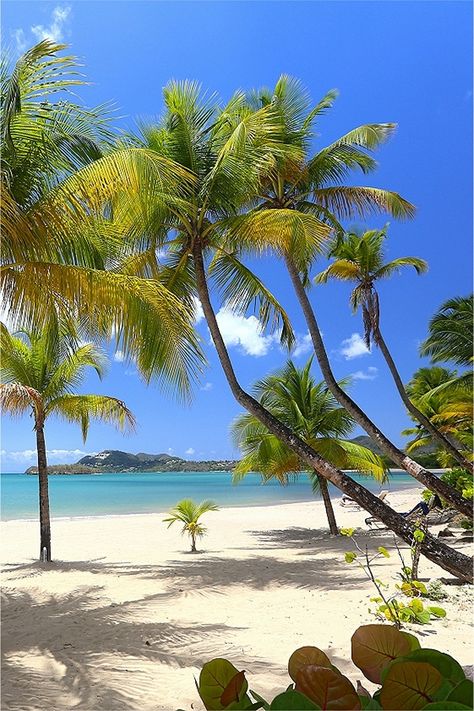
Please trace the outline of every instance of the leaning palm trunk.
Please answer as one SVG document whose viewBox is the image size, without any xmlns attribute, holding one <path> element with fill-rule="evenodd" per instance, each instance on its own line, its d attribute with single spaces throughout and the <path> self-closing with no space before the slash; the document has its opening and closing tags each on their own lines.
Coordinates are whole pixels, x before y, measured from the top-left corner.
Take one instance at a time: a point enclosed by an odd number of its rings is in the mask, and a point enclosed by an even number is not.
<svg viewBox="0 0 474 711">
<path fill-rule="evenodd" d="M 339 531 L 336 520 L 329 492 L 327 481 L 325 477 L 315 472 L 316 476 L 317 476 L 322 499 L 323 499 L 329 527 L 331 535 L 338 535 Z"/>
<path fill-rule="evenodd" d="M 42 424 L 37 422 L 36 427 L 37 455 L 39 488 L 39 503 L 40 525 L 40 560 L 50 562 L 51 560 L 51 532 L 50 519 L 47 463 L 45 437 L 44 436 L 44 428 Z"/>
<path fill-rule="evenodd" d="M 366 489 L 341 471 L 332 466 L 315 451 L 272 415 L 256 400 L 241 387 L 237 379 L 216 319 L 210 299 L 205 270 L 201 245 L 196 238 L 193 247 L 193 255 L 196 278 L 196 288 L 211 335 L 223 370 L 232 392 L 237 402 L 258 419 L 271 432 L 298 455 L 308 466 L 356 501 L 363 508 L 384 522 L 387 527 L 393 531 L 409 545 L 412 543 L 414 526 Z M 455 576 L 469 582 L 473 580 L 470 558 L 442 543 L 428 533 L 423 542 L 423 553 L 427 558 Z"/>
<path fill-rule="evenodd" d="M 472 508 L 469 501 L 465 499 L 455 490 L 433 474 L 422 467 L 394 445 L 378 428 L 355 402 L 344 391 L 338 384 L 333 374 L 316 319 L 315 315 L 297 269 L 290 257 L 286 254 L 285 259 L 287 268 L 299 302 L 303 311 L 310 334 L 315 352 L 321 371 L 330 391 L 338 401 L 351 415 L 358 424 L 375 440 L 390 459 L 425 486 L 438 494 L 460 512 L 467 516 L 472 518 Z"/>
<path fill-rule="evenodd" d="M 441 446 L 445 450 L 464 468 L 472 472 L 474 471 L 474 466 L 473 462 L 469 462 L 444 434 L 440 432 L 437 428 L 413 403 L 408 396 L 394 361 L 378 326 L 374 331 L 374 339 L 381 351 L 389 368 L 398 391 L 404 404 L 413 417 L 420 422 L 423 426 Z"/>
</svg>

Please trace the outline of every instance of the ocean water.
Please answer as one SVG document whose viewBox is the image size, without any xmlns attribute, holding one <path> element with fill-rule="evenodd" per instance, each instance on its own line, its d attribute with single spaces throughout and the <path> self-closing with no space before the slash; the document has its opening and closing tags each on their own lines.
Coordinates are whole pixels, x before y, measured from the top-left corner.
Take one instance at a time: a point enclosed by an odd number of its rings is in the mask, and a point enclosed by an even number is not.
<svg viewBox="0 0 474 711">
<path fill-rule="evenodd" d="M 212 499 L 220 506 L 246 506 L 314 500 L 310 481 L 306 475 L 300 475 L 285 487 L 274 481 L 262 484 L 259 474 L 250 474 L 237 484 L 232 484 L 232 474 L 223 472 L 187 472 L 183 473 L 135 473 L 80 475 L 54 475 L 49 477 L 50 504 L 52 517 L 80 517 L 122 514 L 162 512 L 173 506 L 182 498 L 191 498 L 195 500 Z M 22 519 L 34 519 L 38 517 L 38 476 L 2 473 L 0 477 L 1 520 Z M 382 485 L 367 477 L 352 475 L 355 480 L 359 481 L 376 494 L 382 489 L 396 490 L 420 486 L 418 482 L 405 473 L 395 472 L 390 477 L 388 482 Z M 332 495 L 340 498 L 341 492 L 330 485 Z"/>
</svg>

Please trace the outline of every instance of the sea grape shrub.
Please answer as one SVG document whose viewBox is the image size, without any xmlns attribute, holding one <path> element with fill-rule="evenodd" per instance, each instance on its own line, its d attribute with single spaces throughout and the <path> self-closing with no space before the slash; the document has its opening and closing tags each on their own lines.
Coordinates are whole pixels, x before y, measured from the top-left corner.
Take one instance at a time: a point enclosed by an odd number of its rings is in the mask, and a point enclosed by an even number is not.
<svg viewBox="0 0 474 711">
<path fill-rule="evenodd" d="M 302 647 L 293 652 L 288 662 L 289 686 L 269 702 L 249 688 L 244 671 L 239 671 L 229 660 L 218 658 L 205 664 L 196 683 L 201 700 L 208 711 L 222 711 L 226 709 L 263 709 L 269 711 L 297 711 L 324 710 L 345 711 L 374 710 L 399 711 L 424 709 L 431 710 L 473 710 L 473 682 L 467 678 L 458 662 L 449 655 L 433 649 L 422 649 L 417 637 L 394 626 L 371 624 L 358 627 L 351 639 L 351 657 L 353 662 L 367 679 L 379 687 L 372 696 L 359 681 L 357 687 L 335 667 L 324 651 L 313 646 Z"/>
<path fill-rule="evenodd" d="M 460 493 L 466 499 L 471 501 L 474 497 L 474 488 L 473 473 L 461 467 L 455 467 L 444 472 L 439 478 Z M 429 501 L 433 494 L 434 493 L 427 489 L 423 491 L 422 495 L 425 501 Z M 441 499 L 443 507 L 449 506 L 445 500 Z"/>
</svg>

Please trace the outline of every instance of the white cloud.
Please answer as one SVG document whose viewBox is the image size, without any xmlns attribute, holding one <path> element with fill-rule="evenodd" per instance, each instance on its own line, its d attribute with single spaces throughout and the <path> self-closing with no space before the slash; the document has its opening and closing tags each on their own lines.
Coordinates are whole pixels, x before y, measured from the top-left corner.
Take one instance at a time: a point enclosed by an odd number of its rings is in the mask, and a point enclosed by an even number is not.
<svg viewBox="0 0 474 711">
<path fill-rule="evenodd" d="M 309 332 L 303 335 L 296 335 L 296 342 L 295 346 L 292 351 L 292 356 L 297 357 L 304 355 L 310 352 L 313 348 L 311 336 Z"/>
<path fill-rule="evenodd" d="M 194 303 L 194 325 L 196 325 L 201 322 L 204 318 L 204 314 L 201 303 L 197 297 L 194 297 L 193 301 Z"/>
<path fill-rule="evenodd" d="M 49 462 L 66 463 L 68 459 L 74 462 L 87 455 L 93 456 L 97 452 L 86 452 L 79 449 L 70 450 L 60 449 L 47 450 L 47 457 Z M 25 463 L 36 462 L 37 453 L 36 450 L 30 449 L 26 449 L 21 451 L 8 451 L 2 450 L 1 455 L 7 459 L 19 463 Z"/>
<path fill-rule="evenodd" d="M 216 316 L 219 327 L 226 345 L 230 347 L 238 345 L 244 354 L 259 357 L 266 355 L 275 343 L 279 341 L 278 335 L 263 335 L 261 324 L 256 317 L 252 315 L 248 317 L 236 314 L 224 307 L 219 310 Z"/>
<path fill-rule="evenodd" d="M 371 351 L 367 347 L 363 339 L 359 333 L 353 333 L 351 337 L 342 341 L 340 352 L 346 360 L 349 360 L 364 355 L 369 354 Z"/>
<path fill-rule="evenodd" d="M 195 449 L 191 447 L 189 447 L 185 452 L 186 455 L 191 455 L 195 454 Z"/>
<path fill-rule="evenodd" d="M 213 387 L 213 383 L 209 382 L 206 382 L 200 389 L 203 391 L 208 391 L 212 390 Z"/>
<path fill-rule="evenodd" d="M 351 374 L 351 377 L 356 380 L 373 380 L 377 377 L 378 373 L 378 369 L 370 365 L 365 372 L 360 370 L 355 372 Z"/>
<path fill-rule="evenodd" d="M 122 350 L 118 350 L 114 353 L 113 358 L 113 360 L 116 362 L 123 362 L 125 359 L 125 355 Z"/>
<path fill-rule="evenodd" d="M 32 33 L 38 41 L 49 39 L 55 42 L 60 42 L 63 38 L 63 33 L 64 25 L 68 19 L 71 11 L 69 6 L 62 7 L 57 5 L 53 10 L 49 27 L 42 25 L 36 25 L 31 27 L 31 31 Z"/>
</svg>

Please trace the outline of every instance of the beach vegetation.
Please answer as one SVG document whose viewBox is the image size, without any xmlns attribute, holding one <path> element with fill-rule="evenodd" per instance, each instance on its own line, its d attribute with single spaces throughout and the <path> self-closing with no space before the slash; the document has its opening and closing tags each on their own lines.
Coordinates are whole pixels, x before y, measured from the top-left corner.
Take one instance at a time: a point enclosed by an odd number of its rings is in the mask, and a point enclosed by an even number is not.
<svg viewBox="0 0 474 711">
<path fill-rule="evenodd" d="M 380 482 L 384 482 L 387 472 L 381 458 L 369 449 L 343 438 L 354 428 L 354 422 L 350 414 L 338 404 L 324 382 L 317 382 L 311 372 L 313 357 L 300 369 L 290 360 L 278 371 L 255 383 L 252 390 L 254 397 L 270 412 L 329 462 L 338 468 L 357 471 L 372 476 Z M 285 486 L 300 471 L 309 472 L 315 493 L 321 493 L 331 534 L 338 535 L 338 529 L 327 480 L 314 469 L 308 471 L 307 464 L 273 434 L 252 414 L 243 414 L 235 421 L 232 428 L 234 442 L 243 453 L 243 457 L 234 470 L 234 481 L 240 481 L 248 472 L 260 472 L 264 481 L 276 479 Z"/>
<path fill-rule="evenodd" d="M 204 664 L 196 683 L 200 697 L 206 709 L 212 711 L 228 709 L 263 709 L 269 711 L 301 711 L 315 709 L 370 710 L 417 709 L 472 709 L 473 683 L 468 679 L 459 663 L 451 656 L 433 649 L 423 649 L 415 636 L 389 625 L 372 624 L 359 627 L 351 637 L 351 658 L 353 663 L 368 680 L 379 687 L 372 695 L 358 680 L 357 687 L 334 666 L 326 653 L 315 646 L 302 647 L 294 651 L 288 662 L 289 686 L 269 702 L 249 687 L 245 671 L 240 671 L 229 661 L 222 658 L 214 659 Z"/>
<path fill-rule="evenodd" d="M 192 553 L 197 553 L 196 543 L 197 539 L 202 537 L 206 534 L 207 529 L 200 521 L 201 517 L 206 513 L 219 510 L 217 504 L 210 500 L 205 500 L 198 504 L 190 499 L 184 499 L 176 504 L 169 512 L 169 516 L 162 521 L 168 524 L 168 528 L 177 522 L 183 524 L 182 533 L 188 535 L 190 539 Z"/>
<path fill-rule="evenodd" d="M 454 297 L 443 303 L 429 322 L 429 335 L 420 347 L 420 355 L 429 356 L 433 363 L 452 362 L 456 364 L 468 367 L 472 365 L 474 355 L 473 338 L 473 294 L 465 297 Z"/>
<path fill-rule="evenodd" d="M 2 355 L 0 365 L 1 382 L 0 387 L 0 404 L 5 411 L 13 416 L 31 415 L 35 432 L 38 468 L 40 532 L 40 560 L 51 561 L 51 533 L 48 482 L 47 448 L 45 437 L 46 420 L 52 415 L 80 426 L 84 442 L 86 440 L 91 419 L 113 424 L 122 430 L 132 430 L 135 425 L 134 417 L 123 401 L 111 396 L 76 393 L 90 368 L 100 377 L 104 375 L 106 363 L 105 353 L 92 343 L 85 343 L 78 346 L 75 335 L 51 327 L 38 334 L 26 331 L 11 334 L 4 324 L 0 324 L 0 347 Z"/>
</svg>

